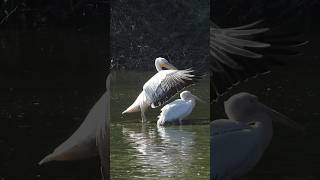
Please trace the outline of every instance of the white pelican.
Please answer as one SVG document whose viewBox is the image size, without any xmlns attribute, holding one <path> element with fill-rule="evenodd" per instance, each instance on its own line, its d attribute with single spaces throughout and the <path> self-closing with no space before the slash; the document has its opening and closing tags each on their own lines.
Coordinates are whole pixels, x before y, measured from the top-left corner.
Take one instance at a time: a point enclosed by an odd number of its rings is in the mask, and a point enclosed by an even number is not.
<svg viewBox="0 0 320 180">
<path fill-rule="evenodd" d="M 165 59 L 161 57 L 155 58 L 155 66 L 158 72 L 144 84 L 143 89 L 132 105 L 127 108 L 122 114 L 141 111 L 141 115 L 142 121 L 146 120 L 145 112 L 151 104 L 152 109 L 162 105 L 166 102 L 173 96 L 181 90 L 186 87 L 194 83 L 199 77 L 193 74 L 193 70 L 189 69 L 183 70 L 178 70 Z"/>
<path fill-rule="evenodd" d="M 196 96 L 192 94 L 188 91 L 182 91 L 184 92 L 180 93 L 180 98 L 182 99 L 178 99 L 166 105 L 161 109 L 161 113 L 158 117 L 157 125 L 160 126 L 165 124 L 166 123 L 172 123 L 178 121 L 180 125 L 181 124 L 183 119 L 191 114 L 196 103 L 196 100 L 202 101 Z"/>
<path fill-rule="evenodd" d="M 235 95 L 234 95 L 225 102 L 225 111 L 229 119 L 224 119 L 214 120 L 211 124 L 211 171 L 213 180 L 231 180 L 245 174 L 255 166 L 261 157 L 271 141 L 273 132 L 272 121 L 279 122 L 302 131 L 301 126 L 278 112 L 264 105 L 258 101 L 257 97 L 248 93 L 240 93 Z"/>
<path fill-rule="evenodd" d="M 109 89 L 110 83 L 110 74 L 107 79 L 107 91 L 100 98 L 91 109 L 81 125 L 68 139 L 56 148 L 55 148 L 53 152 L 42 159 L 38 164 L 41 165 L 48 162 L 53 161 L 63 161 L 76 160 L 83 159 L 99 155 L 101 164 L 101 172 L 103 179 L 108 179 L 109 173 L 109 134 L 110 112 L 109 102 L 110 98 L 110 93 Z"/>
</svg>

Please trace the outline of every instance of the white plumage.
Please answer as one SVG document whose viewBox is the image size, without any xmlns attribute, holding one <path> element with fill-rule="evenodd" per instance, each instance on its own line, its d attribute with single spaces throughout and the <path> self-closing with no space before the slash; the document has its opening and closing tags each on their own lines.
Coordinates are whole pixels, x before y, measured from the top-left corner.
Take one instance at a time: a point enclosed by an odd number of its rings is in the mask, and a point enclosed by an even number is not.
<svg viewBox="0 0 320 180">
<path fill-rule="evenodd" d="M 186 87 L 194 83 L 198 78 L 198 77 L 193 74 L 193 70 L 189 69 L 183 70 L 178 70 L 165 59 L 160 57 L 155 60 L 155 65 L 158 72 L 145 83 L 142 91 L 132 105 L 127 108 L 122 114 L 136 112 L 141 111 L 141 115 L 142 121 L 146 120 L 145 112 L 149 106 L 155 108 L 162 105 L 166 102 L 173 96 L 181 90 Z"/>
<path fill-rule="evenodd" d="M 285 116 L 266 106 L 259 102 L 258 103 L 257 97 L 248 93 L 240 93 L 233 96 L 224 104 L 226 113 L 229 119 L 224 119 L 214 120 L 211 124 L 211 171 L 213 180 L 231 180 L 239 177 L 245 174 L 255 166 L 260 159 L 271 140 L 273 132 L 272 121 L 277 121 L 297 129 L 301 130 L 301 127 L 296 123 Z"/>
<path fill-rule="evenodd" d="M 166 123 L 170 123 L 179 122 L 181 125 L 181 121 L 185 118 L 191 114 L 196 103 L 196 99 L 199 99 L 188 91 L 183 91 L 180 95 L 181 100 L 180 98 L 164 106 L 161 110 L 161 112 L 158 118 L 157 124 L 158 126 L 163 125 Z"/>
<path fill-rule="evenodd" d="M 182 88 L 184 88 L 183 84 L 185 84 L 187 80 L 188 81 L 192 81 L 192 77 L 193 79 L 194 75 L 190 74 L 194 71 L 190 69 L 186 69 L 188 70 L 164 70 L 160 71 L 156 74 L 144 84 L 143 89 L 144 92 L 148 100 L 150 100 L 151 106 L 153 108 L 157 107 L 162 105 L 163 101 L 170 99 L 172 95 L 176 94 L 178 90 L 178 86 L 182 86 Z M 172 93 L 169 91 L 173 91 Z"/>
</svg>

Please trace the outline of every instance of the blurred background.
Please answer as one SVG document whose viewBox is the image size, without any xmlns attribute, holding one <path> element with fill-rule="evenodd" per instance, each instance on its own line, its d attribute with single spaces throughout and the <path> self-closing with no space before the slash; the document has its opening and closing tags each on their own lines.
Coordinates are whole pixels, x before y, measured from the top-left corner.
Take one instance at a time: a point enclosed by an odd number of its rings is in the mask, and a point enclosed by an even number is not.
<svg viewBox="0 0 320 180">
<path fill-rule="evenodd" d="M 306 127 L 307 131 L 303 134 L 274 123 L 274 136 L 270 145 L 258 165 L 244 179 L 283 179 L 288 180 L 293 179 L 314 180 L 320 177 L 319 169 L 320 157 L 320 145 L 319 141 L 320 133 L 320 113 L 318 104 L 320 99 L 320 58 L 319 50 L 320 44 L 319 3 L 312 1 L 295 0 L 291 1 L 285 0 L 278 1 L 256 0 L 258 1 L 220 0 L 213 0 L 211 4 L 211 19 L 221 27 L 232 27 L 247 24 L 259 20 L 264 20 L 259 27 L 267 27 L 271 28 L 270 33 L 287 35 L 290 34 L 296 34 L 299 39 L 308 41 L 307 45 L 297 48 L 301 55 L 289 56 L 277 56 L 276 58 L 281 61 L 283 65 L 270 66 L 271 73 L 252 78 L 235 87 L 228 93 L 222 97 L 214 104 L 213 115 L 213 119 L 225 118 L 223 102 L 236 93 L 245 91 L 257 95 L 260 101 L 282 113 Z"/>
<path fill-rule="evenodd" d="M 165 58 L 171 63 L 180 68 L 191 67 L 197 67 L 199 63 L 204 61 L 208 55 L 208 45 L 209 41 L 208 37 L 209 29 L 209 1 L 201 1 L 187 0 L 183 1 L 177 0 L 166 1 L 146 0 L 134 1 L 119 0 L 111 2 L 111 50 L 113 63 L 118 69 L 135 70 L 154 70 L 154 59 L 160 56 Z"/>
<path fill-rule="evenodd" d="M 109 1 L 85 0 L 56 0 L 52 1 L 40 0 L 0 0 L 0 7 L 0 106 L 0 180 L 21 179 L 44 179 L 48 180 L 55 179 L 100 179 L 99 159 L 76 162 L 50 163 L 39 167 L 37 163 L 73 133 L 81 123 L 92 106 L 105 91 L 105 80 L 109 66 Z"/>
</svg>

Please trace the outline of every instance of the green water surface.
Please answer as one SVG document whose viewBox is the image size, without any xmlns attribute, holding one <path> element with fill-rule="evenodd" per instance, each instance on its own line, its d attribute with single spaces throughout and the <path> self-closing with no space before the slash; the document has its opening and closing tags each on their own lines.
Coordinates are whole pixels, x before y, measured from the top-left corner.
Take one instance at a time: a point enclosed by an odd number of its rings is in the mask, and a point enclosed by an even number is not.
<svg viewBox="0 0 320 180">
<path fill-rule="evenodd" d="M 112 90 L 111 109 L 111 179 L 209 179 L 210 172 L 209 159 L 210 155 L 209 134 L 209 103 L 198 103 L 190 116 L 186 118 L 189 124 L 180 126 L 176 125 L 159 128 L 157 128 L 156 123 L 157 117 L 160 112 L 160 108 L 152 109 L 150 108 L 147 114 L 148 121 L 144 123 L 141 122 L 140 113 L 134 113 L 122 116 L 121 112 L 133 102 L 142 89 L 143 85 L 155 72 L 118 72 L 113 75 L 111 86 Z M 194 94 L 205 100 L 209 100 L 209 80 L 205 78 L 195 85 L 187 88 Z M 179 97 L 176 95 L 171 101 Z"/>
</svg>

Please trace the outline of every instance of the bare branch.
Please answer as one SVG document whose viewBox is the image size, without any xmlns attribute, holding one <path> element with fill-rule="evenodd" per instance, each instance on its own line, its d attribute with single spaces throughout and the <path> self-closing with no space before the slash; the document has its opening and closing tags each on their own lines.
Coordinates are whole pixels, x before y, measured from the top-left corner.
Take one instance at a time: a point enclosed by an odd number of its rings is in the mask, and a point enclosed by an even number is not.
<svg viewBox="0 0 320 180">
<path fill-rule="evenodd" d="M 10 16 L 16 11 L 18 6 L 15 7 L 15 8 L 8 13 L 6 13 L 6 16 L 1 19 L 0 24 L 0 25 L 4 23 L 4 22 L 8 20 L 9 16 Z"/>
</svg>

